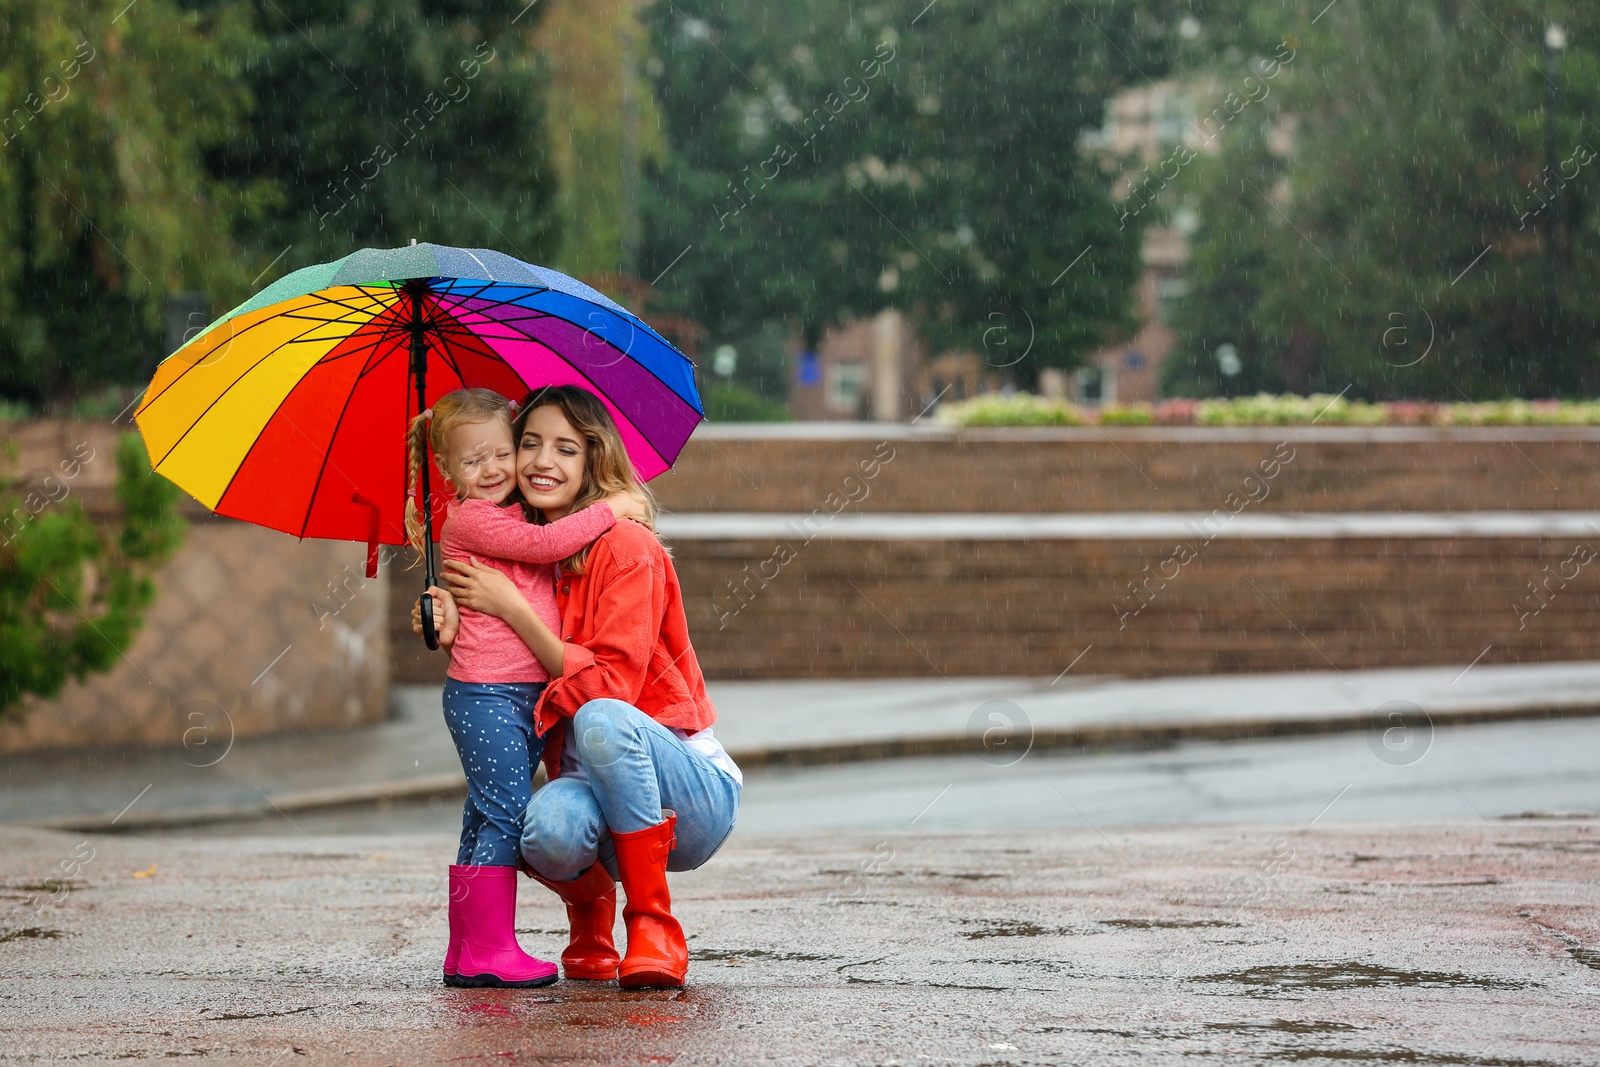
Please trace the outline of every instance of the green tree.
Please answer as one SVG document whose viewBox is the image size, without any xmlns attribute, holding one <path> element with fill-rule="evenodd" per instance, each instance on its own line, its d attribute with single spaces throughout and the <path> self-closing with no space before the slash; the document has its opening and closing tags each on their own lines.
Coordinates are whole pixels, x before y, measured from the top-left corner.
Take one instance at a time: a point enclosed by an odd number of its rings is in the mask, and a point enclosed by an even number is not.
<svg viewBox="0 0 1600 1067">
<path fill-rule="evenodd" d="M 163 354 L 161 330 L 167 295 L 189 288 L 237 289 L 246 280 L 229 235 L 232 222 L 260 205 L 265 191 L 258 184 L 219 182 L 204 168 L 203 154 L 235 136 L 250 103 L 237 58 L 251 39 L 248 17 L 234 5 L 220 5 L 205 15 L 182 11 L 169 0 L 145 0 L 132 10 L 117 0 L 0 0 L 0 250 L 0 394 L 36 403 L 70 396 L 88 385 L 142 380 Z"/>
<path fill-rule="evenodd" d="M 268 210 L 246 220 L 238 233 L 252 247 L 252 273 L 263 272 L 257 286 L 306 263 L 335 259 L 358 247 L 405 244 L 411 238 L 458 245 L 490 247 L 536 262 L 549 262 L 560 243 L 543 113 L 548 77 L 532 40 L 540 10 L 521 0 L 256 0 L 250 5 L 261 34 L 240 55 L 256 105 L 249 128 L 210 155 L 215 174 L 235 183 L 269 182 L 280 194 Z"/>
<path fill-rule="evenodd" d="M 110 526 L 92 521 L 76 501 L 53 495 L 46 486 L 19 493 L 14 485 L 0 484 L 4 537 L 0 542 L 0 719 L 28 693 L 48 698 L 56 696 L 67 680 L 111 668 L 129 647 L 155 594 L 151 573 L 181 544 L 184 525 L 176 510 L 182 493 L 152 470 L 138 434 L 123 435 L 116 451 L 118 517 Z M 94 459 L 92 454 L 63 461 L 78 464 Z"/>
<path fill-rule="evenodd" d="M 1026 383 L 1043 367 L 1066 367 L 1132 324 L 1131 287 L 1139 272 L 1140 219 L 1125 226 L 1111 196 L 1113 177 L 1080 149 L 1080 135 L 1101 123 L 1107 98 L 1129 80 L 1161 71 L 1171 62 L 1181 4 L 1082 4 L 1070 9 L 1036 0 L 945 0 L 920 12 L 821 0 L 776 6 L 699 1 L 653 6 L 648 15 L 662 63 L 657 85 L 671 148 L 668 161 L 651 172 L 644 275 L 667 269 L 661 288 L 668 300 L 741 348 L 774 320 L 811 341 L 829 324 L 894 305 L 913 312 L 937 345 L 988 351 L 996 366 L 1016 362 L 1013 372 Z"/>
<path fill-rule="evenodd" d="M 651 63 L 648 34 L 640 20 L 636 0 L 545 0 L 536 38 L 549 69 L 547 120 L 553 165 L 558 177 L 557 208 L 561 222 L 562 244 L 554 263 L 560 269 L 581 278 L 623 271 L 624 225 L 630 209 L 624 184 L 631 150 L 636 174 L 638 162 L 664 159 L 665 144 L 651 80 L 643 73 Z M 627 144 L 630 108 L 632 112 L 633 146 Z M 632 211 L 638 211 L 636 188 Z"/>
<path fill-rule="evenodd" d="M 1600 385 L 1600 306 L 1593 301 L 1600 241 L 1594 215 L 1600 171 L 1600 136 L 1591 120 L 1600 110 L 1600 11 L 1559 0 L 1519 0 L 1490 7 L 1443 0 L 1397 6 L 1347 0 L 1316 20 L 1275 1 L 1257 8 L 1258 25 L 1275 19 L 1300 53 L 1268 108 L 1283 148 L 1274 156 L 1263 137 L 1241 137 L 1225 151 L 1198 206 L 1203 222 L 1194 257 L 1198 292 L 1224 296 L 1216 309 L 1192 312 L 1185 329 L 1185 358 L 1172 364 L 1175 376 L 1198 370 L 1219 336 L 1255 337 L 1261 374 L 1296 390 L 1352 388 L 1354 396 L 1455 398 L 1547 394 L 1544 357 L 1545 246 L 1554 248 L 1559 306 L 1554 385 L 1561 392 L 1592 394 Z M 1544 29 L 1552 22 L 1564 25 L 1568 44 L 1553 80 L 1561 95 L 1554 171 L 1545 168 L 1547 78 L 1543 53 Z M 1229 289 L 1229 279 L 1245 274 L 1252 284 Z M 1239 183 L 1254 174 L 1259 192 Z"/>
</svg>

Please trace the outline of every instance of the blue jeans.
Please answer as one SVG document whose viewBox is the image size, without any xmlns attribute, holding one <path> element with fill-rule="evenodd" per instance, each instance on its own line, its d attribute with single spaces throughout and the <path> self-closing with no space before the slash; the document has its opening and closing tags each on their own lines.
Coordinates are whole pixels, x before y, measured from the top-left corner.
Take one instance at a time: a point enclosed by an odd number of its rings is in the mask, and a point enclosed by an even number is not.
<svg viewBox="0 0 1600 1067">
<path fill-rule="evenodd" d="M 627 833 L 659 825 L 663 808 L 676 812 L 676 846 L 668 856 L 667 870 L 693 870 L 708 861 L 731 832 L 737 817 L 740 787 L 734 778 L 688 747 L 679 737 L 623 700 L 602 699 L 587 702 L 567 725 L 562 774 L 535 794 L 527 807 L 521 843 L 523 857 L 541 876 L 557 882 L 574 880 L 598 860 L 614 877 L 618 875 L 610 830 Z M 569 774 L 573 754 L 582 770 Z"/>
<path fill-rule="evenodd" d="M 443 694 L 444 716 L 469 784 L 457 863 L 478 866 L 516 866 L 523 814 L 531 796 L 532 771 L 542 754 L 544 743 L 534 732 L 533 710 L 545 683 L 468 683 L 447 678 Z"/>
</svg>

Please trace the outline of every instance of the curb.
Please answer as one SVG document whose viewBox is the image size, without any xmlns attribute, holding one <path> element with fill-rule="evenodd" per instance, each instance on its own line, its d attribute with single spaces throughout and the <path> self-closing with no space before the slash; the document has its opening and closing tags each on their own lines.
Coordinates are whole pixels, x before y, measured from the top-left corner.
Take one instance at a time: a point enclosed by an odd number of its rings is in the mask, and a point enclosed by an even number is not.
<svg viewBox="0 0 1600 1067">
<path fill-rule="evenodd" d="M 14 824 L 37 829 L 114 834 L 252 820 L 292 812 L 309 812 L 447 797 L 460 797 L 466 793 L 466 778 L 461 772 L 278 795 L 259 804 L 205 807 L 154 812 L 117 818 L 95 817 L 67 817 Z"/>
<path fill-rule="evenodd" d="M 312 812 L 441 798 L 458 798 L 466 793 L 466 778 L 461 772 L 279 795 L 259 804 L 194 808 L 121 817 L 67 817 L 10 824 L 45 830 L 116 834 L 245 821 L 294 812 Z M 1096 751 L 1164 748 L 1183 741 L 1226 741 L 1352 733 L 1388 724 L 1366 713 L 1290 719 L 1244 719 L 1181 723 L 1108 724 L 1035 731 L 1024 755 L 1033 751 Z M 913 757 L 986 754 L 980 737 L 965 733 L 820 745 L 736 750 L 729 754 L 742 768 L 817 766 Z M 1463 709 L 1426 713 L 1431 727 L 1600 717 L 1600 702 L 1473 710 Z"/>
<path fill-rule="evenodd" d="M 1159 748 L 1190 740 L 1227 741 L 1356 732 L 1390 724 L 1367 713 L 1329 715 L 1317 718 L 1213 720 L 1191 723 L 1109 724 L 1035 731 L 1028 751 L 1125 749 Z M 983 755 L 987 752 L 978 736 L 962 734 L 854 742 L 801 747 L 747 750 L 729 753 L 742 768 L 766 766 L 809 766 L 899 758 L 944 755 Z M 1593 717 L 1600 717 L 1600 704 L 1583 703 L 1474 710 L 1464 709 L 1425 713 L 1431 726 L 1448 726 Z"/>
</svg>

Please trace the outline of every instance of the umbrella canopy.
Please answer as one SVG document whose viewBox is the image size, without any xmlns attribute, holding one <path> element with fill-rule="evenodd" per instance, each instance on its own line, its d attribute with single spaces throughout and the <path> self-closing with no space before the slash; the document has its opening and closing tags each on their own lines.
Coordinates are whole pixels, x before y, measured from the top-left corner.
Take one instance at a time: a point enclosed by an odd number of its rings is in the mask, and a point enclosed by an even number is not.
<svg viewBox="0 0 1600 1067">
<path fill-rule="evenodd" d="M 407 489 L 405 433 L 409 418 L 447 392 L 464 387 L 486 387 L 514 399 L 541 385 L 579 384 L 598 395 L 610 409 L 641 478 L 649 479 L 669 469 L 703 413 L 690 360 L 637 317 L 599 292 L 561 273 L 488 251 L 423 244 L 393 249 L 369 249 L 293 272 L 214 322 L 159 366 L 135 416 L 155 469 L 216 513 L 306 537 L 403 544 L 403 511 Z"/>
</svg>

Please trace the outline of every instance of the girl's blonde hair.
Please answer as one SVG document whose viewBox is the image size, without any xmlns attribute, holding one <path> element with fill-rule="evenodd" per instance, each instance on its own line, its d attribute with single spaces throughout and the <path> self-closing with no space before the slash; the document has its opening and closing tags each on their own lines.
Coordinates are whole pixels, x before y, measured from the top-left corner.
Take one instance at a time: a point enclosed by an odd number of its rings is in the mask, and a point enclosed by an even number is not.
<svg viewBox="0 0 1600 1067">
<path fill-rule="evenodd" d="M 535 389 L 520 402 L 513 428 L 513 441 L 519 448 L 528 417 L 538 408 L 553 405 L 559 407 L 567 420 L 585 441 L 585 464 L 583 481 L 571 510 L 575 512 L 618 493 L 633 493 L 645 501 L 647 513 L 646 525 L 654 532 L 657 508 L 654 498 L 638 476 L 610 412 L 596 395 L 574 384 Z M 593 542 L 561 563 L 563 573 L 582 574 Z M 540 510 L 523 503 L 531 521 L 544 525 L 548 520 Z"/>
<path fill-rule="evenodd" d="M 501 421 L 509 431 L 512 427 L 513 407 L 506 398 L 489 389 L 470 388 L 453 391 L 439 398 L 431 409 L 413 418 L 407 432 L 408 462 L 407 500 L 405 510 L 405 527 L 409 544 L 420 554 L 425 551 L 424 525 L 416 500 L 421 478 L 426 476 L 427 453 L 430 447 L 442 473 L 449 477 L 447 469 L 449 460 L 444 450 L 452 429 L 464 425 Z M 518 436 L 513 433 L 513 445 Z"/>
</svg>

